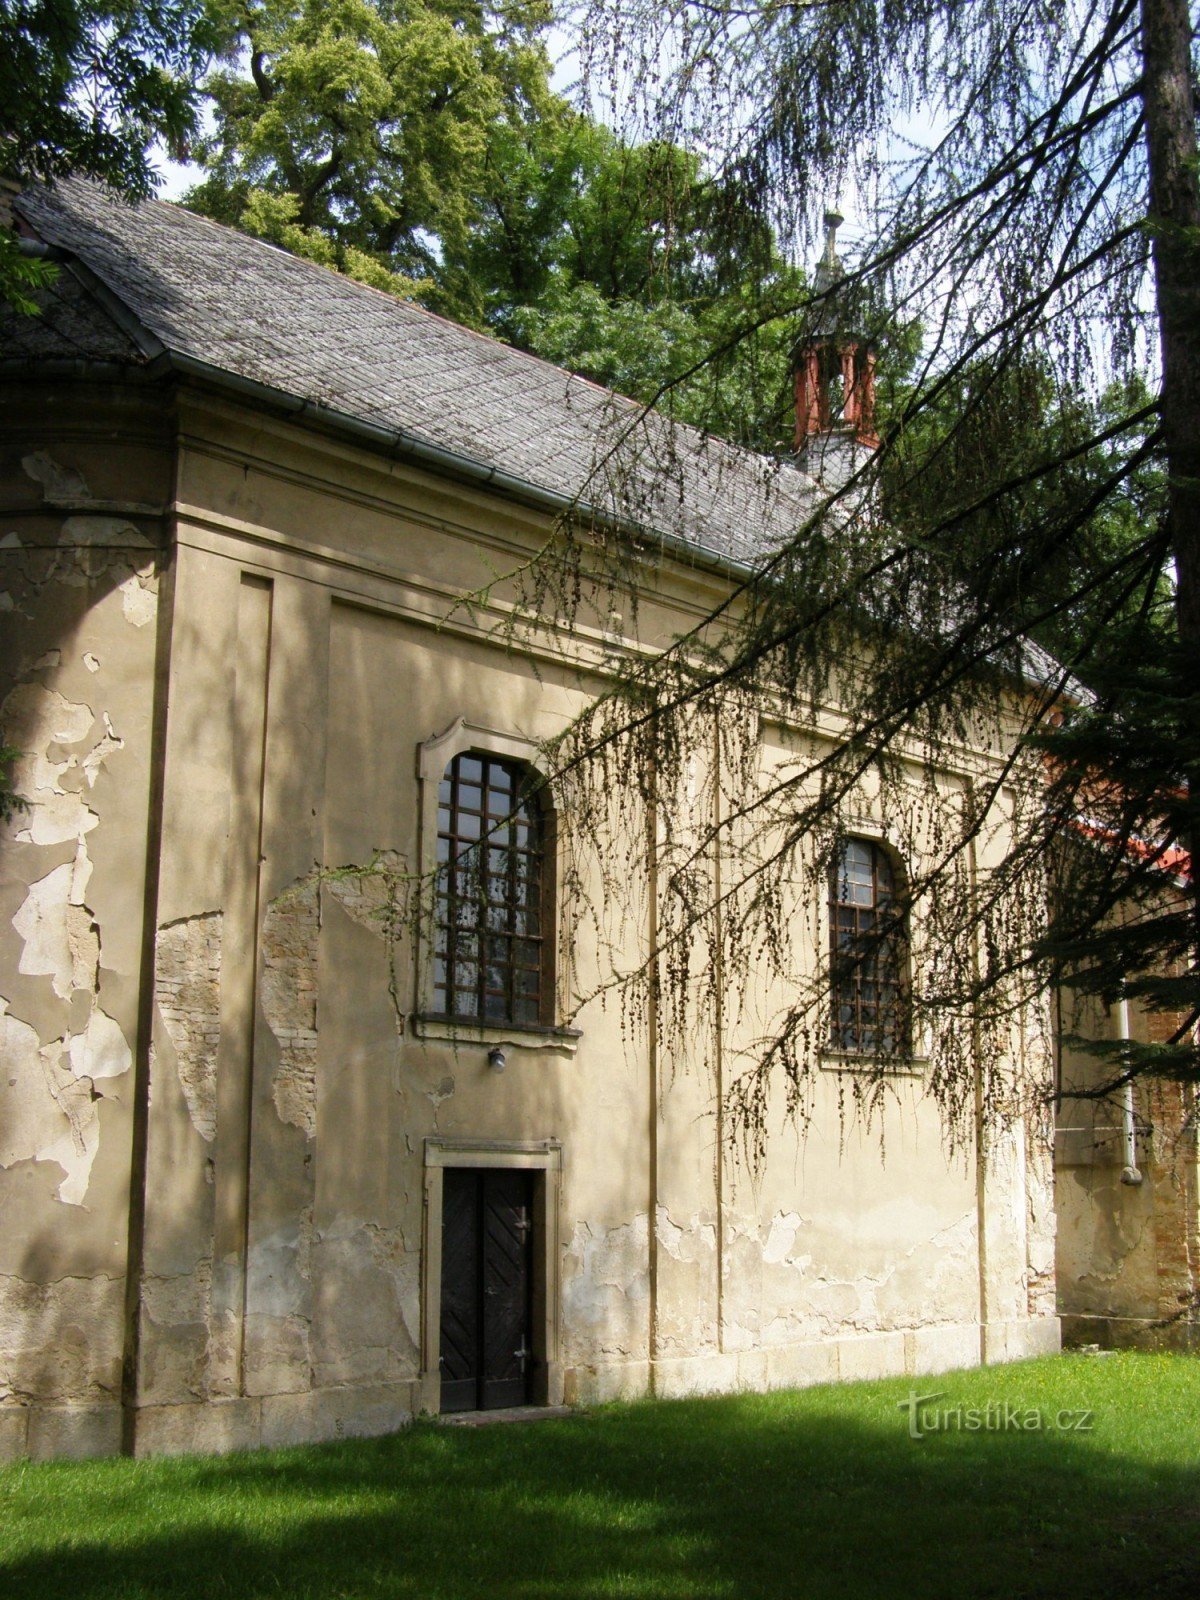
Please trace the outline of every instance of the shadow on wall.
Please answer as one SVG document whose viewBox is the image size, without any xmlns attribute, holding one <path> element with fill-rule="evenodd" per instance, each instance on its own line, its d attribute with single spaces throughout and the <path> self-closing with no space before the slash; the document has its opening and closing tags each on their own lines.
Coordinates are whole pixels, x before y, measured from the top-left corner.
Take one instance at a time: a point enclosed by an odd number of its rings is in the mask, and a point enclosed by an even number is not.
<svg viewBox="0 0 1200 1600">
<path fill-rule="evenodd" d="M 131 444 L 118 449 L 100 436 L 85 396 L 78 400 L 79 428 L 30 399 L 22 437 L 12 425 L 3 486 L 0 537 L 0 729 L 18 755 L 10 771 L 14 789 L 30 803 L 0 830 L 0 924 L 3 977 L 0 1013 L 0 1210 L 5 1220 L 0 1245 L 0 1390 L 6 1449 L 29 1403 L 68 1401 L 112 1409 L 119 1393 L 133 1066 L 137 1032 L 145 830 L 149 795 L 149 742 L 162 559 L 161 501 L 166 479 L 160 420 L 133 408 L 116 419 L 130 424 Z M 80 1449 L 112 1448 L 117 1429 L 81 1414 Z M 141 497 L 114 512 L 114 493 Z"/>
</svg>

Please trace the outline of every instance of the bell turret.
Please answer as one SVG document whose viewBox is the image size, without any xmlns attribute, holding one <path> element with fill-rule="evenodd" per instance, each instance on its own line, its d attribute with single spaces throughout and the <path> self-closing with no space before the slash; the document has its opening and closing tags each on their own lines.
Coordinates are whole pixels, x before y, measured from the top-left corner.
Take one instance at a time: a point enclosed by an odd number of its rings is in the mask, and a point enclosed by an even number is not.
<svg viewBox="0 0 1200 1600">
<path fill-rule="evenodd" d="M 844 274 L 837 254 L 836 233 L 844 218 L 834 210 L 825 213 L 826 245 L 814 277 L 814 291 L 822 298 L 815 323 L 793 351 L 795 390 L 795 448 L 798 464 L 829 489 L 839 489 L 869 458 L 880 445 L 874 430 L 875 388 L 875 351 L 866 335 L 848 332 L 839 320 L 837 286 Z"/>
</svg>

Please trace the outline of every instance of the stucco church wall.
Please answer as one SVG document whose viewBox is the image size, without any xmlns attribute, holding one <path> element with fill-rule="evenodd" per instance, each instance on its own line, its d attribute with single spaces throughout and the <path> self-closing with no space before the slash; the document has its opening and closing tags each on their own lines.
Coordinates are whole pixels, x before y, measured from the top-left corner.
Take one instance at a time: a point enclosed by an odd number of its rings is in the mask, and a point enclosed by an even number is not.
<svg viewBox="0 0 1200 1600">
<path fill-rule="evenodd" d="M 19 753 L 11 769 L 14 789 L 27 802 L 0 831 L 0 1324 L 0 1454 L 65 1455 L 110 1452 L 119 1446 L 134 1073 L 137 1050 L 156 664 L 171 456 L 162 407 L 135 394 L 28 386 L 4 397 L 7 422 L 0 447 L 0 731 Z"/>
<path fill-rule="evenodd" d="M 610 618 L 512 650 L 500 633 L 511 590 L 495 580 L 551 531 L 533 513 L 220 403 L 184 401 L 177 464 L 173 620 L 162 753 L 161 846 L 152 933 L 144 1230 L 139 1241 L 131 1432 L 138 1453 L 262 1444 L 392 1429 L 437 1397 L 437 1349 L 430 1330 L 433 1161 L 458 1148 L 536 1166 L 550 1259 L 544 1325 L 545 1399 L 690 1392 L 935 1369 L 1053 1346 L 1058 1325 L 1038 1288 L 1047 1222 L 1030 1182 L 1032 1142 L 1016 1130 L 988 1151 L 982 1178 L 973 1153 L 948 1158 L 918 1076 L 899 1081 L 880 1127 L 842 1126 L 836 1072 L 821 1073 L 806 1135 L 776 1112 L 764 1171 L 739 1164 L 720 1113 L 721 1094 L 761 1018 L 699 1016 L 695 1043 L 677 1059 L 614 1002 L 589 1001 L 574 1018 L 579 1037 L 505 1038 L 506 1070 L 488 1067 L 488 1041 L 427 1026 L 411 929 L 385 924 L 380 879 L 355 871 L 369 861 L 399 881 L 422 864 L 418 748 L 462 719 L 488 734 L 536 739 L 559 730 L 601 682 Z M 644 637 L 667 638 L 710 599 L 714 580 L 699 573 L 660 573 L 640 617 Z M 560 1015 L 593 989 L 605 958 L 594 925 L 561 907 Z M 645 947 L 653 879 L 650 862 L 615 925 L 618 960 L 632 965 Z M 154 663 L 129 647 L 127 682 L 152 683 Z M 123 1272 L 123 1211 L 105 1221 Z M 473 615 L 454 603 L 463 590 L 488 588 Z M 141 921 L 121 925 L 136 957 Z M 105 1275 L 88 1266 L 89 1293 Z"/>
</svg>

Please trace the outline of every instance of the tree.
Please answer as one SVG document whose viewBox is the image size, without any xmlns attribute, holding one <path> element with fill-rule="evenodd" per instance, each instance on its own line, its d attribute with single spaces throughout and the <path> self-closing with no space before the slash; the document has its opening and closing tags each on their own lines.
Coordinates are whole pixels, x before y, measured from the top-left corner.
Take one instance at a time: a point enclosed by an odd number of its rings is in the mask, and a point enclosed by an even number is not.
<svg viewBox="0 0 1200 1600">
<path fill-rule="evenodd" d="M 498 0 L 497 4 L 454 5 L 437 0 L 218 0 L 216 10 L 228 63 L 207 79 L 216 126 L 199 150 L 209 176 L 187 197 L 189 206 L 376 285 L 420 298 L 442 311 L 460 312 L 445 259 L 461 248 L 477 213 L 493 138 L 539 114 L 549 105 L 548 64 L 541 37 L 550 15 L 545 0 Z"/>
<path fill-rule="evenodd" d="M 759 448 L 775 448 L 791 430 L 787 324 L 778 311 L 796 304 L 804 279 L 779 256 L 770 228 L 742 209 L 735 194 L 705 176 L 697 156 L 665 140 L 634 144 L 558 102 L 551 114 L 493 141 L 482 213 L 453 269 L 475 289 L 481 320 L 510 342 L 646 403 L 657 400 L 670 415 Z M 746 272 L 751 254 L 757 270 Z"/>
<path fill-rule="evenodd" d="M 1125 993 L 1176 1019 L 1167 1045 L 1119 1045 L 1102 1092 L 1145 1072 L 1200 1082 L 1200 898 L 1191 865 L 1200 839 L 1200 193 L 1188 0 L 1080 0 L 1065 7 L 1000 0 L 725 6 L 594 0 L 588 39 L 594 73 L 639 84 L 663 134 L 712 153 L 714 181 L 793 248 L 810 239 L 813 204 L 843 190 L 859 196 L 872 231 L 848 269 L 818 278 L 790 321 L 801 341 L 834 328 L 880 339 L 899 324 L 920 329 L 920 353 L 900 388 L 884 398 L 881 451 L 686 637 L 619 669 L 619 679 L 554 749 L 579 831 L 652 816 L 661 863 L 657 946 L 632 980 L 646 1018 L 676 1028 L 758 968 L 788 975 L 783 923 L 798 879 L 819 895 L 846 814 L 868 777 L 883 792 L 900 847 L 917 866 L 905 892 L 926 933 L 910 1004 L 934 1056 L 929 1083 L 955 1126 L 1011 1104 L 1013 1078 L 1001 1068 L 1040 993 L 1068 979 L 1108 1003 Z M 830 1025 L 828 996 L 815 984 L 776 1020 L 735 1089 L 751 1138 L 761 1135 L 769 1080 L 782 1071 L 797 1107 Z M 526 588 L 533 614 L 577 614 L 580 594 L 636 581 L 620 539 L 578 538 L 568 525 Z M 747 753 L 759 704 L 803 728 L 832 700 L 847 712 L 837 745 L 810 739 L 774 785 L 764 785 Z M 718 821 L 696 831 L 686 795 L 715 731 L 739 780 Z M 990 749 L 992 760 L 931 823 L 913 793 L 914 770 L 931 785 L 964 742 Z M 621 420 L 603 468 L 651 451 L 655 429 Z M 719 841 L 738 867 L 715 892 L 706 865 Z M 859 1093 L 883 1092 L 887 1062 L 863 1063 Z M 1014 795 L 1004 854 L 998 817 L 1005 792 Z"/>
</svg>

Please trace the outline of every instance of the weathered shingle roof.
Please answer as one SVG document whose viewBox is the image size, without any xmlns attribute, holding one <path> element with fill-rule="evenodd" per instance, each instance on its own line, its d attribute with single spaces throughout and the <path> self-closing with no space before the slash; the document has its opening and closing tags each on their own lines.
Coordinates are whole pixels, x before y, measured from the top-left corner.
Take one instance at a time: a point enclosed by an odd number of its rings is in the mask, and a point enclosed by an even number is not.
<svg viewBox="0 0 1200 1600">
<path fill-rule="evenodd" d="M 377 427 L 400 432 L 558 495 L 564 495 L 724 557 L 751 562 L 786 539 L 812 512 L 816 487 L 802 473 L 641 411 L 634 403 L 510 347 L 172 205 L 154 201 L 131 207 L 89 183 L 73 180 L 22 195 L 17 208 L 39 237 L 76 255 L 167 351 Z"/>
<path fill-rule="evenodd" d="M 0 347 L 4 359 L 36 364 L 43 362 L 112 362 L 121 365 L 145 365 L 146 356 L 130 333 L 101 305 L 76 274 L 61 270 L 49 286 L 30 293 L 39 309 L 37 316 L 17 312 L 0 302 Z"/>
</svg>

